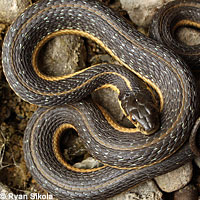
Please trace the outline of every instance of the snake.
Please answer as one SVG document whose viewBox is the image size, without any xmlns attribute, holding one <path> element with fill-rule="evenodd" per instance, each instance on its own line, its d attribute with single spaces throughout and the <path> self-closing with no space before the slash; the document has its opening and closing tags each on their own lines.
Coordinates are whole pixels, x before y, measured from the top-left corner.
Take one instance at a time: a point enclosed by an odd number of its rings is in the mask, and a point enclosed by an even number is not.
<svg viewBox="0 0 200 200">
<path fill-rule="evenodd" d="M 188 160 L 194 159 L 196 149 L 192 148 L 199 125 L 198 114 L 199 103 L 198 92 L 194 77 L 185 61 L 164 44 L 146 36 L 139 32 L 124 19 L 99 1 L 91 0 L 41 0 L 27 8 L 11 25 L 4 40 L 2 52 L 3 70 L 10 87 L 25 101 L 40 106 L 28 122 L 24 135 L 24 155 L 27 166 L 34 178 L 41 186 L 59 199 L 92 200 L 109 198 L 126 190 L 146 180 L 170 171 L 182 165 Z M 93 40 L 111 55 L 119 64 L 105 63 L 94 65 L 74 73 L 60 76 L 51 76 L 43 74 L 38 67 L 38 56 L 44 44 L 56 36 L 65 34 L 78 35 Z M 91 155 L 102 163 L 102 166 L 91 169 L 79 169 L 71 165 L 63 158 L 60 145 L 63 136 L 68 129 L 74 129 Z M 103 107 L 93 102 L 88 96 L 91 92 L 109 87 L 118 93 L 118 102 L 125 116 L 133 123 L 134 127 L 124 127 L 116 122 Z M 180 4 L 172 4 L 172 7 L 185 8 L 189 4 L 196 8 L 200 5 L 196 2 L 197 1 L 178 1 Z M 179 27 L 182 22 L 176 21 L 173 26 Z M 175 11 L 168 6 L 166 13 L 170 10 Z"/>
<path fill-rule="evenodd" d="M 179 41 L 179 40 L 176 36 L 176 31 L 181 27 L 190 27 L 199 30 L 200 26 L 200 22 L 198 17 L 200 10 L 199 1 L 178 1 L 178 3 L 175 1 L 164 6 L 156 13 L 154 18 L 152 21 L 150 29 L 150 37 L 155 39 L 162 43 L 169 48 L 171 48 L 177 54 L 184 59 L 185 62 L 194 70 L 198 70 L 200 65 L 199 56 L 199 44 L 193 45 L 188 45 L 183 42 Z"/>
</svg>

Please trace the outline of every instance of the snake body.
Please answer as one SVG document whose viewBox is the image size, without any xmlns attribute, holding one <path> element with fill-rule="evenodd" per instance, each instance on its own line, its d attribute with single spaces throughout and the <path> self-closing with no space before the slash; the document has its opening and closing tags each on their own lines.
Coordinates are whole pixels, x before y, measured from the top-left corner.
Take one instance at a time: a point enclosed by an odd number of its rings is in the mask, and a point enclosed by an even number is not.
<svg viewBox="0 0 200 200">
<path fill-rule="evenodd" d="M 78 169 L 69 165 L 59 156 L 59 152 L 55 151 L 56 140 L 54 138 L 55 132 L 57 132 L 59 138 L 59 127 L 65 126 L 70 123 L 77 124 L 82 117 L 78 111 L 74 112 L 74 106 L 79 109 L 87 109 L 91 108 L 95 105 L 87 102 L 86 100 L 81 103 L 77 103 L 72 105 L 68 105 L 64 107 L 39 108 L 34 114 L 28 124 L 24 137 L 24 148 L 26 163 L 28 168 L 33 176 L 40 185 L 58 198 L 64 200 L 68 199 L 81 200 L 99 200 L 106 199 L 122 192 L 146 180 L 154 178 L 154 177 L 170 171 L 177 168 L 193 158 L 194 158 L 194 155 L 190 149 L 188 143 L 184 144 L 180 149 L 169 158 L 150 166 L 141 168 L 128 170 L 129 169 L 120 169 L 105 165 L 102 167 L 91 169 Z M 48 141 L 55 141 L 55 143 L 52 147 L 52 142 Z M 96 118 L 96 114 L 93 115 L 89 114 Z M 46 127 L 52 127 L 47 130 Z M 87 138 L 88 142 L 92 141 Z"/>
<path fill-rule="evenodd" d="M 49 106 L 45 108 L 39 108 L 27 125 L 24 138 L 24 150 L 26 163 L 34 177 L 43 187 L 61 199 L 104 199 L 119 193 L 140 182 L 176 168 L 194 156 L 186 143 L 197 116 L 198 101 L 197 90 L 193 76 L 184 62 L 169 49 L 138 32 L 112 11 L 97 1 L 65 0 L 43 0 L 31 6 L 22 14 L 16 20 L 11 26 L 4 41 L 3 52 L 3 67 L 5 75 L 11 87 L 20 97 L 29 102 L 42 106 Z M 123 85 L 124 89 L 137 90 L 132 84 L 127 84 L 131 72 L 157 92 L 160 102 L 160 128 L 153 134 L 149 136 L 142 134 L 136 129 L 132 130 L 118 125 L 104 113 L 100 112 L 95 105 L 89 101 L 77 102 L 84 97 L 91 91 L 103 85 L 114 85 L 118 90 Z M 76 34 L 86 37 L 95 41 L 123 66 L 117 66 L 106 64 L 93 67 L 74 74 L 58 77 L 50 77 L 40 73 L 37 64 L 37 56 L 43 44 L 53 37 L 62 34 Z M 79 134 L 91 154 L 106 164 L 102 167 L 88 170 L 83 170 L 75 168 L 66 163 L 60 155 L 58 144 L 62 131 L 69 128 L 74 128 Z M 121 103 L 125 110 L 131 110 L 126 97 L 121 97 Z"/>
<path fill-rule="evenodd" d="M 199 51 L 199 44 L 193 45 L 188 45 L 178 40 L 176 34 L 177 29 L 181 27 L 192 27 L 199 30 L 200 28 L 200 20 L 199 16 L 200 10 L 200 2 L 197 0 L 190 1 L 184 0 L 177 0 L 169 3 L 162 7 L 155 15 L 152 22 L 150 29 L 150 37 L 155 39 L 162 43 L 169 48 L 170 48 L 184 59 L 184 60 L 189 66 L 195 70 L 199 68 L 200 64 Z"/>
</svg>

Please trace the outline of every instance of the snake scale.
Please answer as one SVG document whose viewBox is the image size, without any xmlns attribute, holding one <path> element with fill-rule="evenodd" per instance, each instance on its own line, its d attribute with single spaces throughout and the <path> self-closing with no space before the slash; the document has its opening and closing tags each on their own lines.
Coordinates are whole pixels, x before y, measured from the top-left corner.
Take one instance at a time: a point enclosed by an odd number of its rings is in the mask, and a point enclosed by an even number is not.
<svg viewBox="0 0 200 200">
<path fill-rule="evenodd" d="M 172 50 L 140 33 L 110 9 L 97 1 L 91 0 L 41 0 L 26 9 L 11 26 L 4 41 L 3 50 L 3 69 L 8 82 L 13 90 L 24 100 L 41 106 L 33 115 L 26 128 L 24 138 L 24 152 L 27 165 L 32 175 L 42 187 L 60 199 L 93 199 L 105 199 L 121 192 L 141 182 L 172 170 L 195 157 L 187 142 L 198 115 L 198 108 L 199 104 L 198 93 L 194 78 L 187 65 Z M 109 53 L 121 65 L 107 64 L 96 65 L 67 76 L 53 77 L 42 74 L 38 68 L 37 57 L 42 46 L 49 40 L 58 35 L 64 34 L 76 34 L 93 40 Z M 60 154 L 59 144 L 63 132 L 71 128 L 75 129 L 78 133 L 89 152 L 105 165 L 92 169 L 78 169 L 68 164 Z M 81 100 L 91 92 L 101 87 L 110 87 L 118 92 L 120 105 L 125 114 L 137 128 L 126 128 L 119 125 L 100 107 L 89 100 Z M 159 105 L 155 101 L 152 90 L 156 92 L 159 98 Z"/>
</svg>

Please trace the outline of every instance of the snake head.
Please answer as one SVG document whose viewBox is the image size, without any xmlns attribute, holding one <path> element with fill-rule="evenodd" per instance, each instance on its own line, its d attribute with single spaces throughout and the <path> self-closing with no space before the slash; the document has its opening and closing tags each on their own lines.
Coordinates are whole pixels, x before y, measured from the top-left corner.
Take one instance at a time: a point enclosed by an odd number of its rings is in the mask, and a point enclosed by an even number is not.
<svg viewBox="0 0 200 200">
<path fill-rule="evenodd" d="M 121 105 L 125 112 L 128 118 L 140 131 L 141 132 L 146 135 L 149 135 L 157 131 L 160 125 L 159 118 L 159 111 L 158 106 L 157 106 L 149 95 L 144 95 L 139 93 L 137 94 L 133 94 L 129 92 L 124 93 L 124 94 L 119 96 L 119 99 L 121 103 Z"/>
</svg>

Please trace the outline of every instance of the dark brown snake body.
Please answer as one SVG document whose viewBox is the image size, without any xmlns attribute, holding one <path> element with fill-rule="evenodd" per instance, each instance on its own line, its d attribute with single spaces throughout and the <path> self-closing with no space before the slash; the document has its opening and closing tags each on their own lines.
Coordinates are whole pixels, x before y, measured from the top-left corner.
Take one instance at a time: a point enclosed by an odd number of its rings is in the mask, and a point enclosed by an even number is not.
<svg viewBox="0 0 200 200">
<path fill-rule="evenodd" d="M 195 70 L 196 70 L 200 67 L 199 45 L 188 45 L 183 42 L 179 41 L 176 36 L 176 30 L 180 27 L 185 27 L 183 26 L 192 27 L 200 30 L 200 19 L 199 15 L 200 11 L 200 5 L 199 1 L 185 1 L 174 1 L 164 6 L 157 12 L 151 25 L 150 32 L 150 37 L 155 39 L 162 43 L 169 48 L 170 48 L 184 59 L 184 60 L 189 66 Z"/>
<path fill-rule="evenodd" d="M 49 106 L 45 108 L 39 108 L 27 125 L 24 138 L 24 150 L 26 163 L 34 178 L 46 189 L 61 199 L 104 199 L 121 192 L 141 182 L 174 169 L 181 165 L 194 156 L 188 145 L 187 141 L 198 114 L 198 108 L 199 102 L 194 78 L 185 63 L 169 49 L 138 32 L 115 14 L 108 8 L 96 1 L 64 0 L 43 0 L 29 7 L 11 26 L 4 41 L 3 52 L 3 66 L 5 75 L 10 85 L 17 94 L 26 101 L 42 106 Z M 114 57 L 122 66 L 107 64 L 94 66 L 71 75 L 59 77 L 51 77 L 41 74 L 37 65 L 37 55 L 43 44 L 53 37 L 62 34 L 77 34 L 92 39 Z M 135 104 L 140 107 L 147 120 L 149 120 L 148 113 L 157 113 L 155 108 L 136 101 L 140 98 L 139 92 L 145 90 L 145 95 L 153 105 L 154 99 L 149 97 L 148 88 L 139 83 L 142 81 L 157 92 L 160 102 L 160 127 L 156 132 L 150 135 L 141 134 L 142 128 L 130 129 L 119 126 L 100 109 L 90 101 L 77 102 L 88 95 L 88 93 L 100 87 L 111 87 L 118 92 L 121 105 L 127 115 L 131 114 L 130 119 L 134 121 L 135 117 L 140 114 L 139 110 L 135 115 Z M 86 170 L 74 168 L 64 161 L 59 151 L 59 141 L 64 129 L 72 128 L 76 130 L 91 154 L 105 164 L 103 167 Z M 135 80 L 135 87 L 132 83 L 131 72 L 140 78 Z M 136 93 L 137 99 L 129 95 L 131 91 Z M 130 98 L 134 103 L 134 107 L 130 102 Z M 143 125 L 143 121 L 139 121 L 139 125 Z"/>
</svg>

